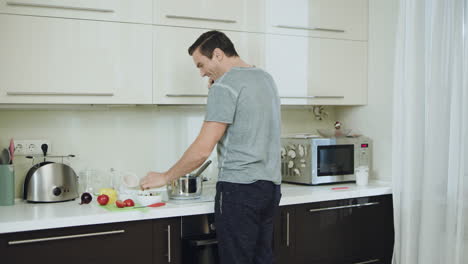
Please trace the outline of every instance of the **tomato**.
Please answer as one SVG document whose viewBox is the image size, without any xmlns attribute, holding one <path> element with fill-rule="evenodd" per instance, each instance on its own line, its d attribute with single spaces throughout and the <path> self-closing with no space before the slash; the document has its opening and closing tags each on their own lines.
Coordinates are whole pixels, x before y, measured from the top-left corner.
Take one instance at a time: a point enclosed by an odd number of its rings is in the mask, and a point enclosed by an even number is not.
<svg viewBox="0 0 468 264">
<path fill-rule="evenodd" d="M 101 205 L 106 205 L 109 201 L 109 196 L 104 194 L 100 195 L 99 195 L 97 199 L 98 203 Z"/>
<path fill-rule="evenodd" d="M 99 190 L 99 194 L 101 195 L 104 194 L 108 196 L 109 198 L 109 204 L 114 204 L 117 199 L 117 195 L 118 197 L 117 191 L 111 188 L 102 188 Z"/>
<path fill-rule="evenodd" d="M 120 208 L 124 208 L 125 207 L 125 203 L 123 201 L 119 200 L 118 200 L 115 202 L 117 207 Z"/>
<path fill-rule="evenodd" d="M 130 207 L 135 206 L 135 204 L 133 200 L 131 199 L 126 199 L 124 202 L 124 203 L 126 207 Z"/>
</svg>

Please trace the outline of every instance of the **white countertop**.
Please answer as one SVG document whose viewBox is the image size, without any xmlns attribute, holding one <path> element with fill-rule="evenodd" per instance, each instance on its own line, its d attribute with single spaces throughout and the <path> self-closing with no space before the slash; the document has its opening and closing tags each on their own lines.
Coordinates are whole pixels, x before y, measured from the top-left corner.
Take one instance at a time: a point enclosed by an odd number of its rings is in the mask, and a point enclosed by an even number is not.
<svg viewBox="0 0 468 264">
<path fill-rule="evenodd" d="M 214 203 L 210 202 L 179 204 L 168 202 L 164 207 L 152 208 L 144 212 L 138 210 L 132 211 L 112 212 L 100 207 L 94 199 L 91 204 L 83 205 L 79 205 L 79 199 L 73 201 L 57 203 L 36 204 L 26 203 L 18 199 L 14 206 L 0 206 L 0 233 L 6 233 L 75 226 L 119 222 L 132 221 L 201 214 L 214 213 Z M 371 181 L 368 186 L 360 187 L 353 183 L 328 185 L 322 186 L 308 186 L 288 184 L 282 184 L 282 197 L 280 205 L 288 205 L 342 199 L 389 194 L 393 193 L 392 192 L 390 183 Z M 205 195 L 214 195 L 214 188 L 204 188 Z M 334 189 L 341 187 L 346 189 Z"/>
</svg>

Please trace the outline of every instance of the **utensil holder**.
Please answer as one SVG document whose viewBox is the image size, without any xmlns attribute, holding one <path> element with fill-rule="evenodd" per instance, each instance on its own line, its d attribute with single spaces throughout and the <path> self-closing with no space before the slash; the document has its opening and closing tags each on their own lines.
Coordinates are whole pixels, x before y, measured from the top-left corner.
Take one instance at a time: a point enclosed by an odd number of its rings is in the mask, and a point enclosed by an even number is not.
<svg viewBox="0 0 468 264">
<path fill-rule="evenodd" d="M 15 178 L 14 169 L 13 165 L 0 165 L 0 206 L 9 206 L 14 205 L 15 191 Z"/>
</svg>

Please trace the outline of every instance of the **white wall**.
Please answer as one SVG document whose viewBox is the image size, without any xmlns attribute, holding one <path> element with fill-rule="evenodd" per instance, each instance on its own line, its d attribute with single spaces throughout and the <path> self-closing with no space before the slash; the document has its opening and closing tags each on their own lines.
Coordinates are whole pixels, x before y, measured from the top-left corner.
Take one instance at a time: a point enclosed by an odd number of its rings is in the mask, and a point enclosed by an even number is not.
<svg viewBox="0 0 468 264">
<path fill-rule="evenodd" d="M 398 14 L 398 1 L 392 0 L 369 0 L 369 16 L 368 71 L 368 105 L 359 107 L 336 107 L 336 113 L 337 119 L 342 120 L 345 126 L 351 128 L 357 128 L 374 140 L 373 156 L 373 170 L 371 174 L 371 178 L 388 181 L 392 179 L 391 159 L 392 153 L 392 123 L 393 71 L 395 44 L 395 39 Z"/>
<path fill-rule="evenodd" d="M 204 115 L 204 106 L 167 106 L 161 107 L 149 106 L 109 107 L 72 106 L 70 107 L 60 107 L 56 110 L 32 109 L 18 110 L 0 109 L 0 146 L 7 147 L 10 138 L 21 139 L 50 139 L 53 154 L 74 154 L 78 156 L 70 161 L 77 174 L 87 168 L 100 170 L 104 174 L 112 168 L 122 171 L 131 171 L 142 177 L 150 170 L 167 170 L 181 155 L 198 134 Z M 330 117 L 327 121 L 316 121 L 309 108 L 297 107 L 282 110 L 283 134 L 294 133 L 314 132 L 317 127 L 331 127 L 334 121 L 334 115 L 333 108 L 329 109 Z M 15 160 L 16 186 L 16 196 L 20 197 L 25 174 L 32 164 L 30 160 L 18 156 Z M 213 152 L 214 164 L 207 169 L 207 174 L 215 180 L 217 161 Z M 46 106 L 51 108 L 55 106 Z"/>
</svg>

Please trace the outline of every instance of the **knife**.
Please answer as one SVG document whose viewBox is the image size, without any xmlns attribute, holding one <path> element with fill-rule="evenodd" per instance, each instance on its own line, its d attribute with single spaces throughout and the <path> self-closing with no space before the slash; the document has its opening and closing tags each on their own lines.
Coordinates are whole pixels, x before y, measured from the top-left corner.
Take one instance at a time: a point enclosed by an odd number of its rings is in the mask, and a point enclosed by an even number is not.
<svg viewBox="0 0 468 264">
<path fill-rule="evenodd" d="M 134 209 L 138 208 L 151 207 L 160 207 L 165 205 L 167 203 L 161 202 L 157 202 L 159 203 L 156 203 L 144 206 L 137 206 L 133 207 Z"/>
</svg>

